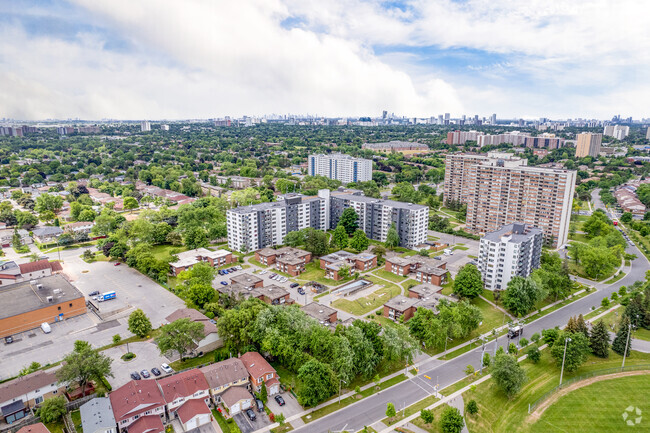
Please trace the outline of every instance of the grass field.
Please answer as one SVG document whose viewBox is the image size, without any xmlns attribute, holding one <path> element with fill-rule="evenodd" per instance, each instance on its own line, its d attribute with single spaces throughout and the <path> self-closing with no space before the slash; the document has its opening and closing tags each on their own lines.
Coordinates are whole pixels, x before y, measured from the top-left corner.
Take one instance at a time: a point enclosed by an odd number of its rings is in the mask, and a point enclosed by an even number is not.
<svg viewBox="0 0 650 433">
<path fill-rule="evenodd" d="M 530 433 L 581 431 L 597 433 L 626 431 L 627 429 L 648 431 L 650 427 L 650 419 L 642 419 L 638 426 L 628 427 L 622 418 L 622 414 L 628 406 L 639 407 L 643 414 L 650 414 L 650 400 L 646 397 L 650 392 L 650 378 L 646 375 L 639 375 L 605 380 L 577 389 L 562 397 L 548 408 L 541 417 L 530 429 Z M 632 414 L 631 420 L 637 416 Z"/>
<path fill-rule="evenodd" d="M 610 312 L 601 318 L 607 325 L 609 329 L 613 332 L 617 332 L 619 323 L 624 310 L 623 306 L 614 311 Z M 632 334 L 632 338 L 648 341 L 650 341 L 650 330 L 640 328 L 635 330 Z M 634 344 L 632 344 L 632 349 L 634 349 Z"/>
<path fill-rule="evenodd" d="M 390 299 L 402 293 L 402 288 L 401 288 L 394 284 L 386 282 L 375 277 L 366 277 L 366 279 L 370 280 L 379 286 L 383 285 L 384 287 L 379 288 L 370 295 L 353 300 L 341 298 L 332 302 L 332 307 L 341 309 L 351 314 L 359 316 L 364 315 L 380 307 Z"/>
<path fill-rule="evenodd" d="M 172 252 L 176 253 L 186 251 L 188 248 L 182 245 L 180 246 L 166 245 L 156 245 L 151 247 L 151 252 L 155 259 L 164 260 L 168 259 Z"/>
<path fill-rule="evenodd" d="M 541 360 L 537 365 L 527 360 L 520 363 L 526 372 L 528 379 L 527 383 L 517 395 L 509 400 L 501 390 L 497 388 L 493 380 L 488 380 L 478 385 L 474 391 L 469 390 L 462 395 L 467 402 L 471 399 L 476 400 L 479 406 L 479 413 L 474 417 L 467 417 L 468 428 L 471 433 L 498 432 L 530 432 L 533 423 L 528 415 L 528 405 L 532 403 L 557 386 L 559 382 L 560 369 L 556 365 L 548 350 L 543 350 Z M 603 359 L 592 356 L 575 372 L 564 372 L 564 379 L 567 380 L 594 371 L 620 366 L 622 357 L 610 351 L 610 358 Z M 631 365 L 648 364 L 650 360 L 650 354 L 635 352 L 626 360 L 626 366 Z M 595 401 L 598 396 L 592 395 L 589 401 Z M 608 394 L 601 394 L 600 398 L 609 398 Z M 586 428 L 576 431 L 591 431 Z"/>
<path fill-rule="evenodd" d="M 371 273 L 378 276 L 382 278 L 393 282 L 400 283 L 408 279 L 408 277 L 396 275 L 390 272 L 386 271 L 382 269 L 380 269 L 373 272 Z"/>
</svg>

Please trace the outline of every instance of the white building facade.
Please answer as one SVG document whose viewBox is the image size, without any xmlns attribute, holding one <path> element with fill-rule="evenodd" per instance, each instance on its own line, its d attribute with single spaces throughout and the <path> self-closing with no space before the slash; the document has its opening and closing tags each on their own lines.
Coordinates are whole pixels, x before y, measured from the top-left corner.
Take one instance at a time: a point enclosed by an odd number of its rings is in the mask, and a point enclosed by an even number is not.
<svg viewBox="0 0 650 433">
<path fill-rule="evenodd" d="M 312 176 L 319 175 L 340 181 L 345 184 L 352 182 L 363 182 L 372 180 L 372 161 L 343 154 L 332 154 L 328 155 L 319 154 L 308 156 L 308 174 Z"/>
<path fill-rule="evenodd" d="M 528 277 L 532 271 L 540 266 L 540 262 L 543 242 L 543 230 L 528 225 L 519 223 L 507 224 L 495 232 L 486 234 L 480 241 L 478 264 L 478 268 L 481 273 L 485 288 L 489 290 L 505 290 L 509 281 L 515 276 Z"/>
</svg>

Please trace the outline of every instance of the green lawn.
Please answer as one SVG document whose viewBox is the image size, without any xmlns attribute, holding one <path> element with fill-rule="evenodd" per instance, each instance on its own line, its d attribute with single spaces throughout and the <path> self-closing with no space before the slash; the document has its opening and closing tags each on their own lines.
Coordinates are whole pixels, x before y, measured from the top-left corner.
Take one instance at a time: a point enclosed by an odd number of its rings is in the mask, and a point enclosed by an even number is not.
<svg viewBox="0 0 650 433">
<path fill-rule="evenodd" d="M 215 409 L 212 410 L 213 415 L 220 427 L 223 433 L 241 433 L 241 431 L 237 425 L 232 418 L 226 420 L 224 416 L 220 412 Z"/>
<path fill-rule="evenodd" d="M 621 271 L 613 277 L 606 281 L 605 280 L 605 284 L 611 284 L 621 279 L 626 275 L 625 273 Z"/>
<path fill-rule="evenodd" d="M 650 391 L 650 378 L 646 375 L 638 375 L 600 381 L 585 387 L 577 389 L 563 396 L 546 410 L 538 421 L 530 429 L 530 433 L 579 431 L 597 432 L 617 432 L 638 429 L 648 431 L 650 424 L 646 414 L 650 413 L 650 399 L 646 398 Z M 622 418 L 622 413 L 630 406 L 640 409 L 646 417 L 641 419 L 640 424 L 628 427 Z M 630 418 L 633 422 L 637 414 L 630 414 Z"/>
<path fill-rule="evenodd" d="M 464 250 L 469 250 L 469 247 L 461 246 L 457 245 L 453 247 L 452 250 L 461 250 L 466 251 Z"/>
<path fill-rule="evenodd" d="M 590 242 L 589 241 L 585 234 L 581 233 L 575 233 L 571 235 L 569 235 L 569 239 L 572 240 L 579 242 L 586 243 Z"/>
<path fill-rule="evenodd" d="M 417 417 L 412 423 L 428 432 L 433 433 L 441 433 L 442 431 L 440 424 L 440 419 L 444 410 L 449 405 L 445 404 L 442 404 L 433 409 L 434 417 L 434 422 L 431 424 L 425 424 L 421 417 Z"/>
<path fill-rule="evenodd" d="M 472 399 L 477 401 L 479 408 L 479 413 L 474 417 L 466 418 L 469 431 L 473 433 L 494 432 L 531 432 L 531 422 L 528 413 L 528 405 L 532 403 L 557 386 L 559 382 L 560 370 L 550 355 L 549 350 L 543 350 L 541 360 L 537 365 L 527 360 L 520 363 L 526 372 L 528 379 L 527 383 L 517 395 L 509 400 L 491 379 L 478 385 L 474 391 L 468 390 L 462 395 L 466 402 Z M 575 372 L 564 372 L 565 380 L 580 376 L 592 371 L 621 366 L 622 357 L 611 351 L 609 358 L 603 359 L 592 356 Z M 650 360 L 650 354 L 645 354 L 634 352 L 626 361 L 626 365 L 648 364 Z M 603 397 L 610 398 L 606 393 Z"/>
<path fill-rule="evenodd" d="M 151 251 L 154 257 L 155 258 L 161 260 L 167 260 L 172 253 L 177 253 L 182 252 L 188 250 L 184 245 L 176 246 L 170 245 L 156 245 L 151 247 Z"/>
<path fill-rule="evenodd" d="M 612 332 L 617 332 L 619 323 L 622 315 L 624 311 L 624 306 L 614 311 L 610 312 L 599 319 L 604 321 Z M 633 331 L 632 338 L 641 340 L 650 341 L 650 330 L 640 328 Z M 634 344 L 632 344 L 632 349 L 634 349 Z"/>
<path fill-rule="evenodd" d="M 434 396 L 429 396 L 405 408 L 402 407 L 397 401 L 393 402 L 398 412 L 396 416 L 388 418 L 385 418 L 381 421 L 388 426 L 394 424 L 399 421 L 409 416 L 419 412 L 435 403 L 438 399 Z"/>
<path fill-rule="evenodd" d="M 58 421 L 58 422 L 45 424 L 50 433 L 64 433 L 64 426 L 63 421 L 62 419 Z"/>
<path fill-rule="evenodd" d="M 213 351 L 205 353 L 203 356 L 187 359 L 182 362 L 178 360 L 169 364 L 175 371 L 179 371 L 185 369 L 195 367 L 202 365 L 214 363 L 215 355 L 218 352 L 223 351 L 227 352 L 225 348 L 220 348 Z"/>
<path fill-rule="evenodd" d="M 408 277 L 396 275 L 391 272 L 387 271 L 383 269 L 379 269 L 371 273 L 389 281 L 400 283 L 408 279 Z"/>
<path fill-rule="evenodd" d="M 79 433 L 83 433 L 83 431 L 81 419 L 80 410 L 76 410 L 72 412 L 71 413 L 71 418 L 75 427 L 75 430 Z"/>
<path fill-rule="evenodd" d="M 331 305 L 335 308 L 341 309 L 351 314 L 359 316 L 367 314 L 367 313 L 380 307 L 390 299 L 402 293 L 402 288 L 401 288 L 394 284 L 386 282 L 375 277 L 364 277 L 379 286 L 384 286 L 376 290 L 370 295 L 353 300 L 349 300 L 344 298 L 340 298 L 333 301 Z"/>
</svg>

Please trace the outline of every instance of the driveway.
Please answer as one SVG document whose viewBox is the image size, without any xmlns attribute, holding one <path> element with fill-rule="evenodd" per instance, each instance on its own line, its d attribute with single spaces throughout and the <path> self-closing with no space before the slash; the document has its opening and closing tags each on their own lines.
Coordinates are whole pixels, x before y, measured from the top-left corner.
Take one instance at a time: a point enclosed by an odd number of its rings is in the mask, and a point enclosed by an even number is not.
<svg viewBox="0 0 650 433">
<path fill-rule="evenodd" d="M 122 361 L 121 356 L 127 353 L 127 345 L 122 345 L 108 349 L 102 353 L 113 359 L 113 373 L 115 377 L 111 378 L 107 378 L 113 389 L 115 389 L 127 383 L 131 380 L 130 373 L 135 371 L 139 372 L 145 370 L 151 372 L 151 368 L 156 367 L 161 371 L 162 375 L 157 378 L 166 376 L 160 367 L 162 363 L 168 363 L 172 361 L 166 357 L 160 355 L 157 346 L 152 342 L 137 342 L 128 344 L 128 349 L 137 356 L 130 361 Z M 152 373 L 150 378 L 156 378 Z"/>
<path fill-rule="evenodd" d="M 281 407 L 277 403 L 274 398 L 276 396 L 270 396 L 267 402 L 267 407 L 276 415 L 280 413 L 284 414 L 285 418 L 295 415 L 304 411 L 296 399 L 291 393 L 286 392 L 281 394 L 280 394 L 285 401 L 285 405 Z"/>
<path fill-rule="evenodd" d="M 256 417 L 255 421 L 251 421 L 245 413 L 241 412 L 234 415 L 233 414 L 233 418 L 240 429 L 242 433 L 251 433 L 272 424 L 268 416 L 265 412 L 258 412 L 253 409 L 255 413 Z"/>
</svg>

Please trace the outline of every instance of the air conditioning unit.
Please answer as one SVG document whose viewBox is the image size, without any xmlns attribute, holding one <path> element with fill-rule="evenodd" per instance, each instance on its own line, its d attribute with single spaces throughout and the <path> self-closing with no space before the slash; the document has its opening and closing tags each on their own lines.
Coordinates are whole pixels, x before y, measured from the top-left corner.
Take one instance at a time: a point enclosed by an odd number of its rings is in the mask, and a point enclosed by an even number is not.
<svg viewBox="0 0 650 433">
<path fill-rule="evenodd" d="M 53 297 L 51 296 L 49 296 L 46 298 L 48 303 L 49 303 L 53 302 Z"/>
</svg>

